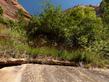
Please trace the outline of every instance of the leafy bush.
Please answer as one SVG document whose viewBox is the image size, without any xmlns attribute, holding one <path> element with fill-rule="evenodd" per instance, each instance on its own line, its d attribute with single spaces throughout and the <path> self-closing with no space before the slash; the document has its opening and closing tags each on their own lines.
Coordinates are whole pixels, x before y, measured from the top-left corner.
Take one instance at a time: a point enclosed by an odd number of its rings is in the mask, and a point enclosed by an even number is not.
<svg viewBox="0 0 109 82">
<path fill-rule="evenodd" d="M 30 57 L 36 55 L 34 56 L 40 55 L 46 57 L 44 56 L 49 56 L 55 58 L 57 58 L 58 56 L 59 59 L 73 61 L 77 63 L 78 62 L 89 63 L 96 64 L 96 65 L 104 63 L 104 59 L 108 60 L 107 59 L 109 58 L 105 50 L 108 49 L 108 40 L 107 38 L 109 35 L 105 33 L 108 33 L 108 31 L 106 27 L 104 29 L 103 25 L 102 20 L 100 17 L 96 16 L 96 12 L 95 12 L 94 8 L 87 6 L 78 6 L 68 10 L 64 11 L 62 11 L 60 7 L 55 7 L 52 5 L 47 5 L 43 12 L 39 15 L 37 16 L 33 16 L 29 22 L 29 24 L 25 21 L 23 15 L 22 11 L 18 10 L 19 16 L 19 20 L 17 21 L 5 20 L 5 19 L 1 17 L 0 19 L 0 23 L 7 25 L 9 27 L 11 27 L 9 34 L 11 37 L 9 41 L 6 41 L 6 43 L 3 41 L 0 42 L 0 49 L 11 49 L 16 52 L 22 52 L 30 55 Z M 26 39 L 28 39 L 29 46 L 28 44 L 27 44 Z M 108 28 L 108 23 L 107 26 Z"/>
<path fill-rule="evenodd" d="M 71 18 L 73 18 L 75 23 L 75 27 L 72 31 L 72 37 L 73 45 L 81 46 L 83 47 L 92 46 L 94 43 L 95 42 L 99 39 L 100 41 L 101 37 L 101 34 L 103 34 L 103 26 L 101 18 L 96 16 L 96 12 L 95 12 L 94 8 L 91 7 L 79 6 L 77 7 L 76 7 L 68 12 L 69 13 L 70 13 Z"/>
<path fill-rule="evenodd" d="M 63 12 L 61 9 L 62 8 L 51 6 L 53 5 L 48 5 L 40 15 L 32 17 L 27 27 L 27 33 L 29 44 L 35 47 L 39 46 L 38 47 L 38 49 L 42 47 L 46 46 L 51 48 L 54 47 L 57 49 L 55 54 L 51 53 L 52 56 L 55 56 L 65 60 L 68 60 L 76 62 L 82 62 L 80 61 L 87 63 L 99 64 L 99 65 L 104 63 L 104 60 L 105 58 L 102 51 L 103 49 L 107 44 L 107 38 L 108 34 L 106 34 L 107 30 L 107 28 L 104 28 L 104 26 L 101 18 L 96 15 L 96 12 L 94 8 L 87 6 L 78 6 L 71 9 L 69 9 Z M 43 52 L 47 52 L 48 53 L 43 53 L 44 54 L 50 53 L 47 51 L 50 50 L 50 49 L 47 50 Z M 38 53 L 41 53 L 40 50 L 38 50 L 39 51 Z M 35 53 L 35 49 L 33 50 Z M 36 49 L 36 53 L 37 51 Z M 52 47 L 51 46 L 52 44 Z M 42 49 L 41 50 L 43 51 Z"/>
<path fill-rule="evenodd" d="M 56 43 L 59 46 L 60 43 L 62 47 L 63 46 L 73 48 L 83 47 L 83 48 L 88 46 L 93 45 L 93 43 L 99 39 L 101 39 L 101 35 L 103 32 L 103 26 L 102 22 L 100 18 L 96 16 L 96 12 L 95 12 L 94 8 L 90 7 L 79 6 L 64 12 L 62 12 L 60 8 L 56 8 L 53 6 L 47 6 L 47 8 L 45 8 L 44 12 L 38 16 L 33 17 L 30 22 L 27 28 L 27 33 L 29 40 L 33 41 L 34 45 L 36 44 L 36 40 L 34 40 L 38 37 L 42 38 L 41 37 L 46 39 L 52 43 Z"/>
<path fill-rule="evenodd" d="M 54 6 L 50 6 L 46 8 L 43 13 L 38 16 L 32 18 L 27 28 L 28 28 L 27 31 L 28 36 L 30 40 L 37 39 L 35 38 L 39 36 L 39 37 L 43 36 L 41 37 L 46 37 L 51 43 L 55 42 L 57 43 L 61 42 L 59 43 L 63 43 L 65 39 L 65 31 L 63 30 L 67 29 L 65 27 L 66 24 L 65 23 L 66 18 L 65 18 L 63 13 L 62 15 L 62 12 L 60 8 L 55 8 Z"/>
<path fill-rule="evenodd" d="M 109 18 L 109 1 L 107 0 L 103 0 L 101 4 L 100 3 L 101 16 L 103 20 L 104 23 L 107 24 L 108 24 Z"/>
<path fill-rule="evenodd" d="M 3 14 L 3 10 L 1 6 L 0 7 L 0 13 L 1 17 Z"/>
</svg>

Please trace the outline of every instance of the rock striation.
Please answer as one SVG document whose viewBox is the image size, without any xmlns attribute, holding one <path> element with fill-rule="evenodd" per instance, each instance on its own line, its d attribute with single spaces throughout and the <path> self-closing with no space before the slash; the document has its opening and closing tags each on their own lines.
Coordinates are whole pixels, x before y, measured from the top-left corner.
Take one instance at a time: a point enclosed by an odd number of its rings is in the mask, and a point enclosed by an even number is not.
<svg viewBox="0 0 109 82">
<path fill-rule="evenodd" d="M 17 11 L 20 9 L 23 11 L 26 18 L 30 18 L 30 16 L 28 12 L 19 4 L 17 0 L 0 0 L 0 5 L 3 9 L 4 12 L 3 13 L 4 16 L 11 19 L 17 19 L 18 16 Z"/>
<path fill-rule="evenodd" d="M 24 64 L 24 65 L 9 67 L 7 67 L 0 69 L 0 82 L 109 82 L 109 69 L 97 69 L 99 68 L 87 69 L 78 67 L 62 66 L 45 65 L 33 64 Z"/>
</svg>

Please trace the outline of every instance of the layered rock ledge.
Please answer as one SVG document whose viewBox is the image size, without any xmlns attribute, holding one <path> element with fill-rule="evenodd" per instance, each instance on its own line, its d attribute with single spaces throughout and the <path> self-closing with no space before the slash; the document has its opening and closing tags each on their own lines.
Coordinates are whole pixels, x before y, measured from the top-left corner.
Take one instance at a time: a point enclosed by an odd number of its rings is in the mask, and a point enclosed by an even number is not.
<svg viewBox="0 0 109 82">
<path fill-rule="evenodd" d="M 17 19 L 18 15 L 17 12 L 20 8 L 24 13 L 24 14 L 27 19 L 31 17 L 30 16 L 28 12 L 19 4 L 17 0 L 0 0 L 0 5 L 3 9 L 4 12 L 3 13 L 4 17 L 6 17 L 10 19 Z"/>
</svg>

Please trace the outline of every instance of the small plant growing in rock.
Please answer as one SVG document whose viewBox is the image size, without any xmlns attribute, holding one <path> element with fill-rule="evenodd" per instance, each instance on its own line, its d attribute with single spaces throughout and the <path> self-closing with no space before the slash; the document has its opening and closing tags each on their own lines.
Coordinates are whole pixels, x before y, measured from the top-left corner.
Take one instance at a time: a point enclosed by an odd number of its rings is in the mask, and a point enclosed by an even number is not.
<svg viewBox="0 0 109 82">
<path fill-rule="evenodd" d="M 1 17 L 3 14 L 3 10 L 1 6 L 0 7 L 0 13 Z"/>
</svg>

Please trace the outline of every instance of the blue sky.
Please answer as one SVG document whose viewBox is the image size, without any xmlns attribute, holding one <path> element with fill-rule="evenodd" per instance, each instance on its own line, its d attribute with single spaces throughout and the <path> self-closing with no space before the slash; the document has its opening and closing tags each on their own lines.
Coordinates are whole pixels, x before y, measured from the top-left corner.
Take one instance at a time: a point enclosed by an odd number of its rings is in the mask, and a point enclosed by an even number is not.
<svg viewBox="0 0 109 82">
<path fill-rule="evenodd" d="M 97 5 L 102 1 L 100 0 L 51 0 L 52 3 L 57 6 L 60 5 L 61 5 L 63 10 L 68 9 L 66 8 L 70 8 L 77 5 L 87 5 L 92 4 L 93 5 Z M 38 14 L 42 11 L 43 7 L 43 5 L 44 1 L 47 1 L 45 0 L 18 0 L 30 14 Z"/>
</svg>

